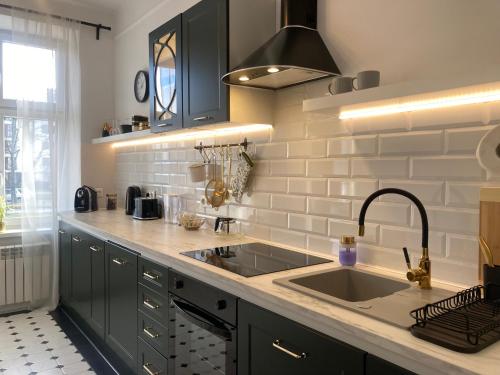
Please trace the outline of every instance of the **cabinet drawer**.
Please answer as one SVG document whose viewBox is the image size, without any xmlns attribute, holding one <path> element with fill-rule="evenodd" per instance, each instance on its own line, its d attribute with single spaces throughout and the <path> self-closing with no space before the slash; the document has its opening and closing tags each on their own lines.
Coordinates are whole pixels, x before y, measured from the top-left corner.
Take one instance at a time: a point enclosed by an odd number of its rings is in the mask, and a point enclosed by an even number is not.
<svg viewBox="0 0 500 375">
<path fill-rule="evenodd" d="M 139 284 L 138 303 L 139 310 L 144 313 L 158 321 L 160 324 L 167 325 L 168 319 L 168 313 L 169 307 L 168 300 L 152 290 L 144 286 Z"/>
<path fill-rule="evenodd" d="M 155 263 L 144 258 L 139 258 L 139 283 L 140 283 L 154 290 L 164 297 L 168 299 L 168 287 L 167 268 L 159 265 Z"/>
<path fill-rule="evenodd" d="M 164 356 L 167 357 L 168 349 L 168 331 L 165 327 L 143 313 L 141 311 L 139 314 L 138 329 L 138 333 L 139 337 L 149 344 Z"/>
<path fill-rule="evenodd" d="M 238 310 L 238 374 L 243 375 L 301 375 L 305 374 L 326 375 L 364 375 L 364 367 L 365 353 L 351 346 L 312 330 L 297 323 L 248 303 L 240 300 Z"/>
<path fill-rule="evenodd" d="M 169 291 L 174 294 L 186 300 L 225 321 L 233 325 L 236 325 L 237 314 L 236 310 L 237 298 L 232 295 L 206 284 L 172 270 L 168 272 L 169 287 Z"/>
<path fill-rule="evenodd" d="M 404 369 L 396 365 L 379 358 L 372 355 L 368 354 L 366 358 L 366 370 L 365 375 L 376 375 L 380 374 L 389 375 L 417 375 L 410 371 Z"/>
<path fill-rule="evenodd" d="M 165 358 L 157 352 L 150 346 L 141 339 L 139 337 L 138 342 L 138 347 L 139 351 L 138 360 L 138 366 L 137 373 L 144 375 L 167 375 L 167 359 Z"/>
</svg>

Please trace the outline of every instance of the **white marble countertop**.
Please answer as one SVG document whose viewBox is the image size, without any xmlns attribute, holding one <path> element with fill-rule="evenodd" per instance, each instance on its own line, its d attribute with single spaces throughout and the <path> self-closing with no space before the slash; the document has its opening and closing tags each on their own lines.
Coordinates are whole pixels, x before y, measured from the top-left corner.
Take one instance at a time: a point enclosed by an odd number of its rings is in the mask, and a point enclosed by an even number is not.
<svg viewBox="0 0 500 375">
<path fill-rule="evenodd" d="M 182 227 L 166 224 L 162 220 L 150 221 L 136 221 L 119 210 L 88 213 L 65 212 L 60 214 L 60 218 L 65 222 L 100 238 L 115 242 L 139 253 L 144 256 L 230 293 L 236 296 L 375 355 L 420 374 L 491 374 L 498 373 L 500 366 L 500 343 L 495 344 L 476 354 L 467 354 L 457 353 L 416 338 L 408 331 L 302 294 L 273 283 L 273 279 L 339 267 L 339 262 L 306 267 L 299 269 L 246 278 L 181 255 L 180 252 L 257 241 L 249 237 L 233 235 L 227 237 L 215 234 L 212 230 L 185 231 Z M 365 266 L 356 266 L 402 278 L 403 272 L 401 274 Z M 434 286 L 453 290 L 453 286 L 435 282 Z M 307 253 L 308 251 L 278 244 L 278 246 Z"/>
</svg>

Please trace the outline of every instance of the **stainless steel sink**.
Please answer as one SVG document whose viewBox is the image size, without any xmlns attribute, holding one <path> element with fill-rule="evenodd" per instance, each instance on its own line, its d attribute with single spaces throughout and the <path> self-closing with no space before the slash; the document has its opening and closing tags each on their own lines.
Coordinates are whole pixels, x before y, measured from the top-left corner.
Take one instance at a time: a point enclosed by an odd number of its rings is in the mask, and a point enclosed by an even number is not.
<svg viewBox="0 0 500 375">
<path fill-rule="evenodd" d="M 345 268 L 345 269 L 336 270 L 300 277 L 289 279 L 290 282 L 315 291 L 347 301 L 354 302 L 364 301 L 387 296 L 410 287 L 408 283 L 372 274 Z"/>
<path fill-rule="evenodd" d="M 400 327 L 407 328 L 413 324 L 413 320 L 409 314 L 412 310 L 422 306 L 448 297 L 454 294 L 453 292 L 436 288 L 429 290 L 420 289 L 405 281 L 354 268 L 346 268 L 321 271 L 272 280 L 277 284 L 321 300 L 350 309 L 371 317 Z"/>
</svg>

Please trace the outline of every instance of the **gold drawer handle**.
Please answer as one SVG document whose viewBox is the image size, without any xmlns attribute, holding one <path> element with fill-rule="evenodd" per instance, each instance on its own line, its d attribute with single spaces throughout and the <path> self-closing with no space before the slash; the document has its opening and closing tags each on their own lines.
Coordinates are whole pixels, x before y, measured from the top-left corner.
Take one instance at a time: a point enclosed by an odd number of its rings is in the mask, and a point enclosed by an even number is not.
<svg viewBox="0 0 500 375">
<path fill-rule="evenodd" d="M 59 228 L 58 233 L 64 235 L 62 234 L 66 234 L 66 232 L 64 230 L 60 229 Z"/>
<path fill-rule="evenodd" d="M 146 278 L 150 279 L 151 280 L 158 280 L 159 278 L 159 276 L 148 271 L 144 271 L 146 272 L 143 272 L 143 276 Z"/>
<path fill-rule="evenodd" d="M 90 250 L 92 250 L 94 252 L 100 252 L 103 250 L 98 246 L 90 246 Z"/>
<path fill-rule="evenodd" d="M 273 347 L 279 350 L 296 359 L 303 359 L 307 357 L 307 354 L 303 352 L 304 353 L 298 354 L 293 352 L 289 350 L 282 346 L 281 341 L 278 339 L 279 340 L 275 340 L 272 344 Z"/>
<path fill-rule="evenodd" d="M 75 235 L 73 237 L 72 235 L 72 240 L 75 242 L 81 242 L 81 238 L 79 236 Z"/>
<path fill-rule="evenodd" d="M 151 327 L 145 327 L 144 329 L 143 327 L 143 332 L 148 336 L 153 339 L 155 339 L 159 337 L 160 336 L 159 334 L 154 332 Z"/>
<path fill-rule="evenodd" d="M 143 364 L 142 369 L 149 375 L 158 375 L 162 373 L 158 371 L 155 371 L 153 368 L 152 370 L 152 365 L 149 363 L 145 363 L 147 364 Z"/>
<path fill-rule="evenodd" d="M 118 258 L 114 258 L 112 259 L 113 263 L 114 263 L 120 266 L 122 266 L 126 264 L 126 261 L 123 260 Z"/>
<path fill-rule="evenodd" d="M 151 301 L 147 299 L 145 299 L 144 301 L 143 299 L 143 304 L 147 307 L 153 310 L 155 310 L 159 308 L 160 308 L 160 306 L 156 304 L 151 303 Z"/>
</svg>

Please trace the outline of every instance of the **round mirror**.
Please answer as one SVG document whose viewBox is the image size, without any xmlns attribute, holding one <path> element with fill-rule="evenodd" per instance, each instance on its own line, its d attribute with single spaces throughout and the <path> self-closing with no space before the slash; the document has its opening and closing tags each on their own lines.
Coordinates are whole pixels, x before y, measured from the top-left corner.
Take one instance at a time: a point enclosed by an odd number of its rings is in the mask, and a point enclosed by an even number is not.
<svg viewBox="0 0 500 375">
<path fill-rule="evenodd" d="M 166 43 L 161 45 L 156 58 L 155 71 L 155 89 L 158 103 L 163 109 L 172 113 L 175 113 L 175 106 L 173 106 L 176 94 L 175 89 L 175 81 L 176 77 L 175 73 L 175 35 L 173 35 L 167 39 Z"/>
</svg>

